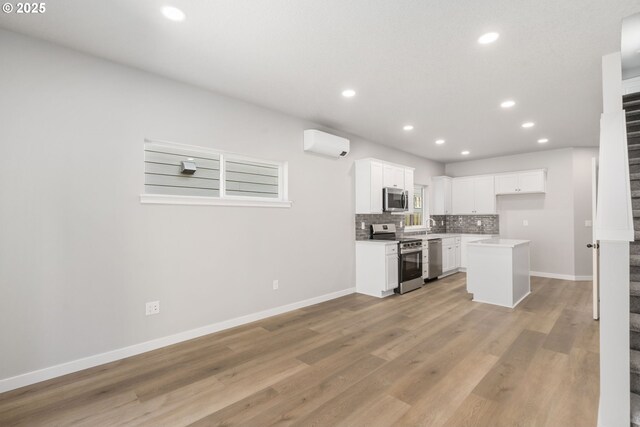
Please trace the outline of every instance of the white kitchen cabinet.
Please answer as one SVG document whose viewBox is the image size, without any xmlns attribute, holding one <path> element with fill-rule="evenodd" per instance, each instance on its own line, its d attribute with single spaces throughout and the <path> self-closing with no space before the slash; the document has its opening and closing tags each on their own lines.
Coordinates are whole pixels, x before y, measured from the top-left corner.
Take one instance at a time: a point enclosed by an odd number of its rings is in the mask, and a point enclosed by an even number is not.
<svg viewBox="0 0 640 427">
<path fill-rule="evenodd" d="M 385 291 L 391 291 L 399 286 L 399 268 L 398 253 L 387 253 L 385 259 L 386 257 L 385 264 L 386 275 L 385 284 Z"/>
<path fill-rule="evenodd" d="M 546 193 L 546 172 L 543 168 L 539 170 L 524 171 L 495 175 L 495 191 L 496 195 L 516 194 L 539 193 Z"/>
<path fill-rule="evenodd" d="M 494 180 L 494 176 L 478 176 L 472 177 L 454 178 L 452 184 L 452 214 L 457 215 L 490 214 L 495 214 L 496 210 Z"/>
<path fill-rule="evenodd" d="M 452 213 L 452 200 L 451 196 L 452 192 L 452 178 L 444 176 L 440 176 L 436 177 L 432 177 L 431 182 L 430 197 L 431 201 L 430 212 L 431 215 L 448 215 Z"/>
<path fill-rule="evenodd" d="M 442 241 L 442 270 L 444 274 L 450 272 L 456 268 L 456 245 L 455 238 L 443 238 Z"/>
<path fill-rule="evenodd" d="M 452 212 L 454 215 L 473 214 L 475 209 L 474 196 L 474 178 L 454 178 L 452 181 Z"/>
<path fill-rule="evenodd" d="M 423 267 L 422 275 L 423 279 L 427 279 L 428 278 L 429 266 L 429 255 L 428 242 L 427 240 L 423 240 L 422 245 L 423 265 L 422 263 Z"/>
<path fill-rule="evenodd" d="M 391 187 L 405 189 L 404 174 L 404 168 L 393 165 L 385 164 L 383 168 L 383 187 Z"/>
<path fill-rule="evenodd" d="M 391 187 L 404 189 L 409 192 L 410 201 L 413 196 L 413 179 L 414 169 L 391 164 L 375 159 L 363 159 L 355 161 L 356 195 L 356 214 L 374 214 L 383 212 L 382 195 L 382 191 L 383 187 Z M 413 207 L 410 203 L 410 208 L 409 212 L 412 212 Z"/>
<path fill-rule="evenodd" d="M 461 264 L 461 243 L 459 242 L 455 244 L 454 251 L 454 268 L 456 269 L 460 268 Z"/>
<path fill-rule="evenodd" d="M 398 287 L 399 275 L 398 247 L 397 243 L 388 243 L 377 241 L 366 240 L 364 241 L 356 241 L 356 292 L 380 298 L 394 294 L 394 289 Z"/>
</svg>

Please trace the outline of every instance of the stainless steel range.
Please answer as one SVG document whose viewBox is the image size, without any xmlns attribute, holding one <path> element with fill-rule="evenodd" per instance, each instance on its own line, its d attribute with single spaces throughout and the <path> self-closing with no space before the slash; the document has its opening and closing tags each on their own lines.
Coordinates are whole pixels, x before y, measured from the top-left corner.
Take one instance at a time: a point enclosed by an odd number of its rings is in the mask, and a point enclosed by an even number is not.
<svg viewBox="0 0 640 427">
<path fill-rule="evenodd" d="M 396 232 L 396 228 L 394 224 L 372 224 L 370 230 L 370 238 L 376 240 L 399 240 L 398 257 L 399 285 L 394 292 L 402 294 L 420 288 L 424 283 L 422 276 L 422 239 L 415 238 L 402 238 L 397 236 Z"/>
</svg>

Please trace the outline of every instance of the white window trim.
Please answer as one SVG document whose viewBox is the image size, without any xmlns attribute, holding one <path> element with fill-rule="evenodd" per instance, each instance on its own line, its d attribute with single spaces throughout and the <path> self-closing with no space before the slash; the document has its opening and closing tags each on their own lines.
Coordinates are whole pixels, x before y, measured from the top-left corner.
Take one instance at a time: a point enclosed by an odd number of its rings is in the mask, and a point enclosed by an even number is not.
<svg viewBox="0 0 640 427">
<path fill-rule="evenodd" d="M 166 147 L 171 147 L 198 152 L 205 152 L 219 155 L 220 173 L 220 182 L 219 197 L 188 196 L 142 193 L 139 201 L 143 204 L 197 205 L 202 206 L 236 206 L 290 208 L 294 202 L 288 200 L 288 162 L 281 162 L 251 157 L 236 153 L 204 147 L 195 146 L 159 140 L 146 139 L 144 143 Z M 226 194 L 226 177 L 225 158 L 276 166 L 278 170 L 278 190 L 279 198 L 268 198 L 233 196 Z"/>
<path fill-rule="evenodd" d="M 427 225 L 429 216 L 428 212 L 423 210 L 423 221 L 422 225 L 406 226 L 404 227 L 404 231 L 427 231 L 428 229 Z M 422 185 L 417 183 L 416 186 L 422 186 L 422 191 L 423 205 L 424 207 L 424 201 L 427 196 L 427 190 L 428 186 Z"/>
<path fill-rule="evenodd" d="M 293 202 L 280 200 L 251 198 L 242 198 L 238 199 L 194 196 L 184 196 L 156 194 L 140 194 L 140 202 L 143 204 L 158 204 L 181 205 L 216 206 L 236 206 L 259 207 L 291 208 Z"/>
</svg>

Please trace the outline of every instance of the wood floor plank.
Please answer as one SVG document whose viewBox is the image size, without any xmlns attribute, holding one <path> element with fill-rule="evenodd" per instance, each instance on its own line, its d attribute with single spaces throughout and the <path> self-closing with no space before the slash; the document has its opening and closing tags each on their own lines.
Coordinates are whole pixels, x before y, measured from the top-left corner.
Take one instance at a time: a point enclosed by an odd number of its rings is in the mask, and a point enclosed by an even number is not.
<svg viewBox="0 0 640 427">
<path fill-rule="evenodd" d="M 354 294 L 27 387 L 0 395 L 0 426 L 113 426 L 181 426 L 191 424 L 198 426 L 338 425 L 353 426 L 555 426 L 566 425 L 595 426 L 597 421 L 599 324 L 591 319 L 591 283 L 532 277 L 532 292 L 515 310 L 473 302 L 466 292 L 465 274 L 455 274 L 431 283 L 414 292 L 382 299 Z"/>
</svg>

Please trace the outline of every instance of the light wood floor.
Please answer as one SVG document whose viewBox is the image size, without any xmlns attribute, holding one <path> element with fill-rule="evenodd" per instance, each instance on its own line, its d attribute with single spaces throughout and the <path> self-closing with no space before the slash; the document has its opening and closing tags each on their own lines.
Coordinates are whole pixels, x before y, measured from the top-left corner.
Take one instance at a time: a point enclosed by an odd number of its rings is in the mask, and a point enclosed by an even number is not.
<svg viewBox="0 0 640 427">
<path fill-rule="evenodd" d="M 591 319 L 591 283 L 532 278 L 533 293 L 514 310 L 472 302 L 465 290 L 465 275 L 457 274 L 411 293 L 382 300 L 355 294 L 310 307 L 0 395 L 0 425 L 90 425 L 207 426 L 211 425 L 388 426 L 595 426 L 598 403 L 598 323 Z"/>
</svg>

